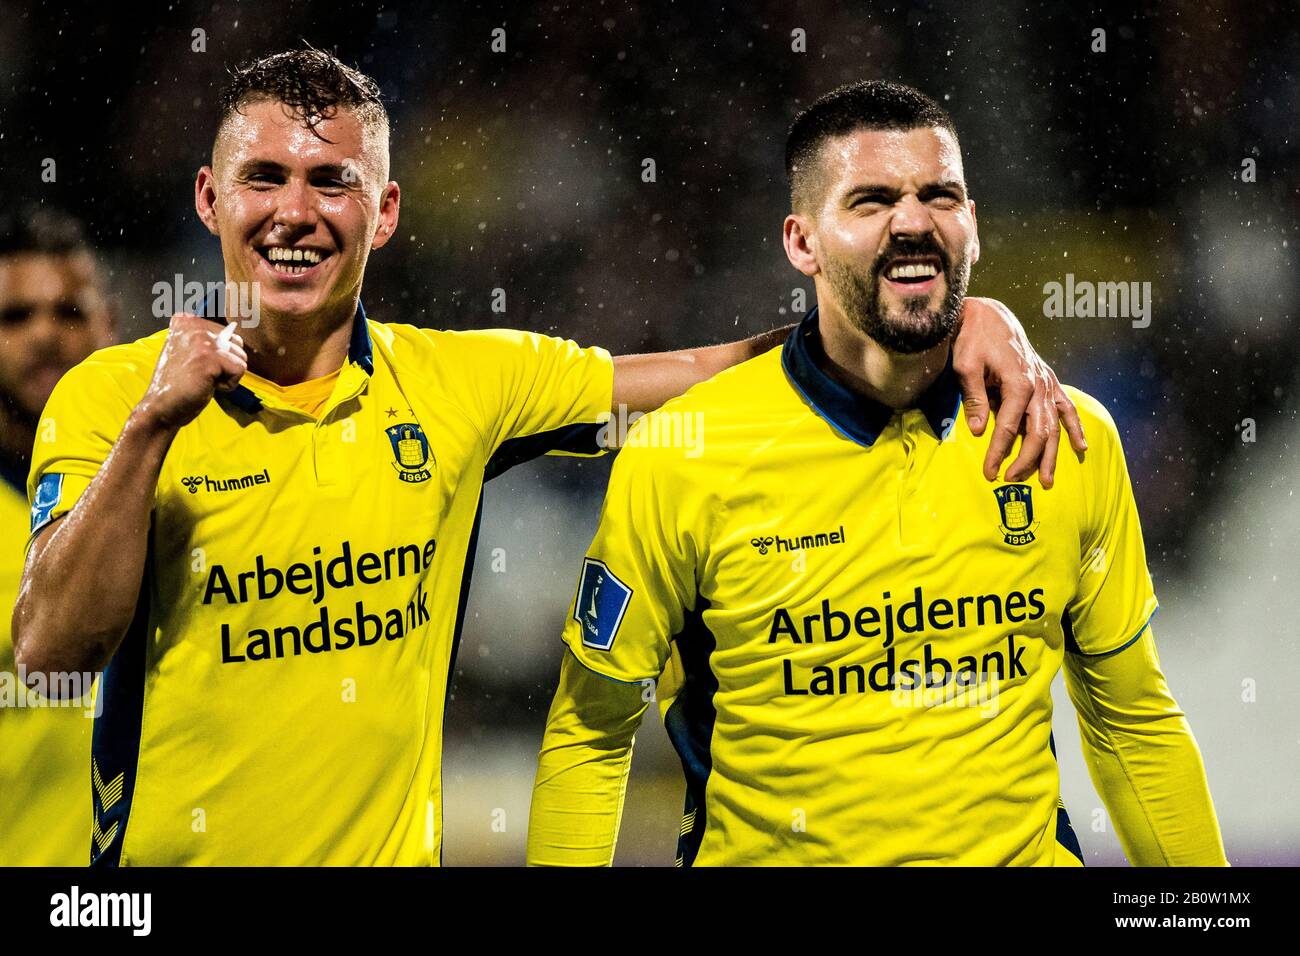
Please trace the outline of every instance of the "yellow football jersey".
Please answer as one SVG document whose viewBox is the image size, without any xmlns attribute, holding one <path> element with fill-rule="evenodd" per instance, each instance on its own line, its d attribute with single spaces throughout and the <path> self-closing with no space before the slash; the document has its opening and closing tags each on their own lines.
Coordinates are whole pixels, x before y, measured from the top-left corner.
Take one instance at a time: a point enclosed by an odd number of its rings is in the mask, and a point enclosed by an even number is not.
<svg viewBox="0 0 1300 956">
<path fill-rule="evenodd" d="M 595 424 L 609 413 L 614 378 L 609 353 L 547 336 L 511 331 L 447 332 L 368 322 L 359 310 L 346 363 L 318 417 L 252 385 L 219 397 L 175 436 L 157 484 L 145 578 L 134 623 L 102 679 L 103 714 L 94 722 L 94 863 L 261 865 L 437 864 L 442 838 L 440 772 L 444 707 L 465 605 L 485 479 L 516 462 L 555 448 L 594 452 Z M 97 352 L 60 382 L 46 409 L 29 480 L 34 530 L 71 509 L 101 465 L 134 405 L 145 392 L 167 333 Z"/>
<path fill-rule="evenodd" d="M 1112 419 L 1096 400 L 1071 389 L 1092 444 L 1083 461 L 1063 453 L 1051 491 L 1036 480 L 989 483 L 981 475 L 986 442 L 969 433 L 950 366 L 911 409 L 897 413 L 842 386 L 824 372 L 815 309 L 783 347 L 717 375 L 636 424 L 616 462 L 595 540 L 585 561 L 563 639 L 590 670 L 624 683 L 656 680 L 665 726 L 682 760 L 688 786 L 678 864 L 858 864 L 1079 865 L 1078 845 L 1062 805 L 1052 739 L 1052 683 L 1066 653 L 1093 655 L 1119 650 L 1142 634 L 1156 606 L 1123 454 Z"/>
<path fill-rule="evenodd" d="M 89 770 L 93 696 L 55 699 L 53 695 L 30 691 L 16 670 L 10 632 L 11 614 L 19 586 L 30 513 L 24 491 L 9 481 L 7 472 L 0 476 L 0 637 L 0 866 L 85 866 L 88 859 L 91 806 Z M 86 686 L 92 685 L 93 675 L 84 675 Z"/>
</svg>

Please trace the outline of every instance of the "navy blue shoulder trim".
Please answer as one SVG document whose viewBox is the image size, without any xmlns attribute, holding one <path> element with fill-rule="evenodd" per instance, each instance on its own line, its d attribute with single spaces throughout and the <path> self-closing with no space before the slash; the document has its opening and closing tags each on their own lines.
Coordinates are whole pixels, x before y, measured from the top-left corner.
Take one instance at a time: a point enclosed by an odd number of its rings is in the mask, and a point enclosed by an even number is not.
<svg viewBox="0 0 1300 956">
<path fill-rule="evenodd" d="M 517 437 L 503 442 L 492 456 L 485 469 L 484 481 L 490 480 L 519 464 L 552 451 L 564 451 L 576 454 L 595 455 L 603 449 L 598 440 L 603 425 L 579 423 L 532 435 Z"/>
</svg>

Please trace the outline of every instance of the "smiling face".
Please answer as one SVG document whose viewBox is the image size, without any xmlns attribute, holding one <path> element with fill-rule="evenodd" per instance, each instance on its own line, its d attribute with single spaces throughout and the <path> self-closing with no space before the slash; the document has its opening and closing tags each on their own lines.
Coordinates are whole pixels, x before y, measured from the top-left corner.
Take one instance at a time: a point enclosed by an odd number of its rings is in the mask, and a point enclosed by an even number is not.
<svg viewBox="0 0 1300 956">
<path fill-rule="evenodd" d="M 828 140 L 821 148 L 818 204 L 805 214 L 794 214 L 806 237 L 809 255 L 803 263 L 790 256 L 800 270 L 825 279 L 819 295 L 830 295 L 849 321 L 889 351 L 911 354 L 934 348 L 955 330 L 972 265 L 978 258 L 979 250 L 973 202 L 967 198 L 959 148 L 953 134 L 936 126 L 903 130 L 860 130 Z"/>
<path fill-rule="evenodd" d="M 317 122 L 315 132 L 277 100 L 259 100 L 245 105 L 225 121 L 215 141 L 213 166 L 201 169 L 196 184 L 196 207 L 203 222 L 221 241 L 227 281 L 258 283 L 262 314 L 282 321 L 322 314 L 352 314 L 370 251 L 385 245 L 396 227 L 399 203 L 398 184 L 388 181 L 387 130 L 363 123 L 346 107 Z"/>
</svg>

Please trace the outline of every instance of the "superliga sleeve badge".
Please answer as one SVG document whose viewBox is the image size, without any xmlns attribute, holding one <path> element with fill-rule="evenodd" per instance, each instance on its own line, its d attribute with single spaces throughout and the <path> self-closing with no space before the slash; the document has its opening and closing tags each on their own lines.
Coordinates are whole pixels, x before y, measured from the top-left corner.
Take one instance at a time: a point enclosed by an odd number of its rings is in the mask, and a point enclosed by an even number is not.
<svg viewBox="0 0 1300 956">
<path fill-rule="evenodd" d="M 385 431 L 390 441 L 395 459 L 394 466 L 401 481 L 413 483 L 427 481 L 432 475 L 427 466 L 430 456 L 428 441 L 418 423 L 404 423 L 388 427 Z"/>
</svg>

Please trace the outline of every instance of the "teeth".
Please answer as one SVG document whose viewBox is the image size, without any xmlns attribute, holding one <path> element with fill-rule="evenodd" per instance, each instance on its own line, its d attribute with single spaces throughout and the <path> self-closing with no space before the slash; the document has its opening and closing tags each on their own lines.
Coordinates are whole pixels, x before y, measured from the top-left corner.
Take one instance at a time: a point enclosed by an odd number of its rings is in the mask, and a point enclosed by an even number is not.
<svg viewBox="0 0 1300 956">
<path fill-rule="evenodd" d="M 319 251 L 308 249 L 292 249 L 281 247 L 270 247 L 267 251 L 267 258 L 274 263 L 285 262 L 305 262 L 314 266 L 323 260 L 323 256 Z"/>
<path fill-rule="evenodd" d="M 927 278 L 936 276 L 939 270 L 932 264 L 926 263 L 924 264 L 916 264 L 896 265 L 887 270 L 886 277 L 890 279 L 911 278 Z"/>
</svg>

